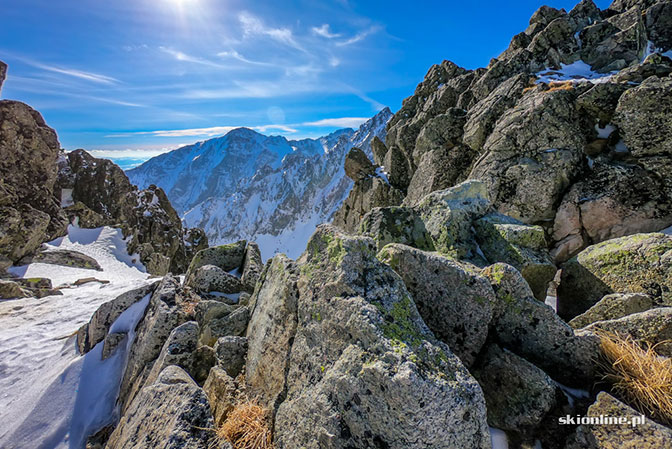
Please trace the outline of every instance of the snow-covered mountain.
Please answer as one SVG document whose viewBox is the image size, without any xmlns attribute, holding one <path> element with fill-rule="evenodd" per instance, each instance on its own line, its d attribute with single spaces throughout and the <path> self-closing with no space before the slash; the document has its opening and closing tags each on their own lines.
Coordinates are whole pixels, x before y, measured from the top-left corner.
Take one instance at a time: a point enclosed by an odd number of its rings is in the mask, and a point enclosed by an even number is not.
<svg viewBox="0 0 672 449">
<path fill-rule="evenodd" d="M 295 258 L 305 249 L 305 245 L 318 224 L 328 222 L 347 196 L 352 186 L 352 181 L 346 177 L 343 167 L 345 156 L 352 146 L 360 148 L 371 155 L 370 142 L 376 135 L 384 141 L 386 124 L 393 114 L 387 107 L 357 129 L 343 129 L 317 139 L 289 140 L 280 136 L 269 137 L 246 128 L 238 128 L 221 137 L 187 146 L 158 156 L 127 172 L 131 182 L 142 188 L 154 184 L 164 189 L 173 205 L 189 226 L 204 228 L 212 245 L 242 239 L 255 240 L 260 246 L 264 260 L 279 251 Z"/>
</svg>

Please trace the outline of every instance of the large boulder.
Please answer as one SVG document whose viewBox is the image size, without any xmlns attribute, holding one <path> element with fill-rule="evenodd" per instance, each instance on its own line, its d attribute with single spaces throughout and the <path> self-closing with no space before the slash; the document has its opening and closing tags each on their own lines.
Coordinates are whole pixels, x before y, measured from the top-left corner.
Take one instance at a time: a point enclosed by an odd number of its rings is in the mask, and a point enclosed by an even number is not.
<svg viewBox="0 0 672 449">
<path fill-rule="evenodd" d="M 226 371 L 220 367 L 216 366 L 211 369 L 203 388 L 208 397 L 214 420 L 215 425 L 220 428 L 227 416 L 237 402 L 237 397 L 239 392 L 238 386 L 232 377 L 228 375 Z"/>
<path fill-rule="evenodd" d="M 486 400 L 489 425 L 496 428 L 516 432 L 538 426 L 545 416 L 556 404 L 556 396 L 559 391 L 557 384 L 543 371 L 522 358 L 505 349 L 501 349 L 496 345 L 491 345 L 484 353 L 476 366 L 471 370 L 483 389 Z"/>
<path fill-rule="evenodd" d="M 611 320 L 621 318 L 633 314 L 646 311 L 654 307 L 654 302 L 650 295 L 639 293 L 633 293 L 627 294 L 618 293 L 608 295 L 603 298 L 584 313 L 573 318 L 568 324 L 575 329 L 580 329 L 598 321 Z"/>
<path fill-rule="evenodd" d="M 60 147 L 56 134 L 45 122 L 40 113 L 22 103 L 3 99 L 0 103 L 0 199 L 0 269 L 6 268 L 26 255 L 30 254 L 39 248 L 42 242 L 64 235 L 67 224 L 67 218 L 60 208 L 60 204 L 54 193 Z M 0 66 L 0 78 L 4 78 L 6 65 Z"/>
<path fill-rule="evenodd" d="M 367 156 L 360 148 L 352 148 L 347 154 L 345 160 L 345 174 L 354 181 L 359 181 L 375 175 L 376 169 Z"/>
<path fill-rule="evenodd" d="M 599 354 L 599 338 L 593 335 L 575 335 L 573 329 L 560 318 L 551 307 L 536 300 L 520 273 L 509 265 L 498 263 L 482 271 L 482 275 L 489 279 L 496 295 L 497 301 L 495 305 L 490 334 L 501 346 L 528 360 L 548 373 L 563 384 L 586 388 L 591 386 L 596 377 L 596 361 Z"/>
<path fill-rule="evenodd" d="M 672 446 L 672 429 L 645 418 L 643 415 L 606 392 L 602 392 L 598 394 L 596 402 L 590 406 L 586 416 L 591 418 L 595 421 L 590 424 L 582 424 L 577 428 L 576 433 L 568 442 L 564 449 L 656 449 Z M 616 422 L 611 424 L 600 424 L 600 417 L 619 418 L 626 419 L 626 424 Z M 635 425 L 634 419 L 638 420 Z"/>
<path fill-rule="evenodd" d="M 249 293 L 253 292 L 259 279 L 261 273 L 264 267 L 260 250 L 258 246 L 255 242 L 249 242 L 246 247 L 244 259 L 241 270 L 241 281 L 243 284 L 243 288 Z"/>
<path fill-rule="evenodd" d="M 371 210 L 376 207 L 398 206 L 404 198 L 403 192 L 395 188 L 386 180 L 378 176 L 373 176 L 356 182 L 340 209 L 334 214 L 333 221 L 334 225 L 348 232 L 353 233 L 357 231 L 360 225 L 362 218 Z"/>
<path fill-rule="evenodd" d="M 247 243 L 244 239 L 233 243 L 206 248 L 197 252 L 191 261 L 185 279 L 185 284 L 188 285 L 198 269 L 204 266 L 209 265 L 217 267 L 226 272 L 230 272 L 242 269 L 245 258 L 245 251 Z"/>
<path fill-rule="evenodd" d="M 359 230 L 360 234 L 374 239 L 379 250 L 389 243 L 400 243 L 425 250 L 433 250 L 434 246 L 431 237 L 427 231 L 424 223 L 417 213 L 412 208 L 396 206 L 381 208 L 374 208 L 362 218 Z"/>
<path fill-rule="evenodd" d="M 106 449 L 135 449 L 159 447 L 170 449 L 197 449 L 208 447 L 212 439 L 213 418 L 207 396 L 201 388 L 178 366 L 168 366 L 160 374 L 154 383 L 145 387 L 133 401 L 107 442 Z"/>
<path fill-rule="evenodd" d="M 558 288 L 558 314 L 568 320 L 586 311 L 606 295 L 613 293 L 645 293 L 651 295 L 656 301 L 671 304 L 672 298 L 672 237 L 659 233 L 639 234 L 606 241 L 589 247 L 570 260 L 563 266 L 561 279 Z"/>
<path fill-rule="evenodd" d="M 190 287 L 200 294 L 218 293 L 227 294 L 232 294 L 241 292 L 244 287 L 240 279 L 236 276 L 231 274 L 219 267 L 214 265 L 204 265 L 189 273 L 184 285 Z"/>
<path fill-rule="evenodd" d="M 288 356 L 286 379 L 286 398 L 278 408 L 274 423 L 276 448 L 359 447 L 417 448 L 426 447 L 456 447 L 489 448 L 490 442 L 485 415 L 485 405 L 480 387 L 448 347 L 437 340 L 423 322 L 403 282 L 391 269 L 377 260 L 375 242 L 367 238 L 345 236 L 330 226 L 321 226 L 312 237 L 304 254 L 297 262 L 297 325 Z M 268 271 L 260 293 L 271 278 L 279 282 L 278 291 L 291 291 L 292 281 L 281 273 L 273 274 Z M 265 320 L 268 326 L 285 326 L 284 322 Z M 257 307 L 262 306 L 261 297 L 257 301 Z"/>
<path fill-rule="evenodd" d="M 446 343 L 467 367 L 471 366 L 486 340 L 489 324 L 493 315 L 493 306 L 496 300 L 491 286 L 487 279 L 475 273 L 458 262 L 436 254 L 426 252 L 400 244 L 389 244 L 379 253 L 378 258 L 392 268 L 402 279 L 413 299 L 422 318 L 438 339 Z"/>
<path fill-rule="evenodd" d="M 194 364 L 194 356 L 198 345 L 199 327 L 197 322 L 193 321 L 189 321 L 178 326 L 172 330 L 165 342 L 146 380 L 146 384 L 152 384 L 166 367 L 173 365 L 181 368 L 193 378 L 195 377 L 193 368 Z"/>
<path fill-rule="evenodd" d="M 226 336 L 218 339 L 214 347 L 214 351 L 216 355 L 219 366 L 226 371 L 228 375 L 235 378 L 240 374 L 244 367 L 248 346 L 248 338 L 239 336 Z"/>
</svg>

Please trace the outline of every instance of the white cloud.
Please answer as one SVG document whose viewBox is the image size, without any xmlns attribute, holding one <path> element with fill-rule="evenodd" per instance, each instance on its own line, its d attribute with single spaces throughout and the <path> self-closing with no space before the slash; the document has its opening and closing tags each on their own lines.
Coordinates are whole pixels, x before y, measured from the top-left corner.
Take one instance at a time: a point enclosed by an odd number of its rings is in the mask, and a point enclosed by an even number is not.
<svg viewBox="0 0 672 449">
<path fill-rule="evenodd" d="M 182 144 L 178 145 L 174 145 L 167 147 L 152 149 L 144 149 L 140 148 L 136 149 L 126 149 L 116 150 L 112 149 L 104 150 L 86 150 L 93 156 L 99 158 L 150 158 L 173 150 L 185 145 L 187 144 Z"/>
<path fill-rule="evenodd" d="M 302 123 L 301 126 L 320 127 L 330 127 L 353 128 L 357 128 L 363 123 L 367 121 L 370 117 L 343 117 L 341 118 L 335 118 L 318 120 L 318 121 Z"/>
<path fill-rule="evenodd" d="M 332 56 L 332 57 L 329 58 L 329 64 L 331 67 L 335 67 L 339 66 L 341 62 L 340 59 L 337 58 Z"/>
<path fill-rule="evenodd" d="M 324 24 L 319 27 L 312 27 L 311 30 L 313 34 L 321 36 L 330 39 L 338 38 L 342 35 L 337 33 L 332 33 L 330 30 L 330 25 L 328 24 Z"/>
<path fill-rule="evenodd" d="M 222 58 L 231 58 L 247 64 L 263 66 L 276 67 L 276 64 L 261 61 L 257 61 L 251 60 L 245 57 L 235 50 L 226 51 L 220 52 L 216 55 Z"/>
<path fill-rule="evenodd" d="M 102 84 L 111 85 L 121 83 L 118 79 L 97 73 L 82 71 L 74 69 L 59 67 L 45 64 L 25 59 L 21 59 L 26 63 L 34 67 L 50 72 L 62 74 L 89 81 Z"/>
<path fill-rule="evenodd" d="M 337 42 L 335 45 L 340 46 L 347 46 L 361 41 L 370 35 L 378 32 L 381 28 L 378 26 L 372 26 L 366 30 L 361 32 L 350 38 L 342 41 Z"/>
<path fill-rule="evenodd" d="M 267 36 L 276 41 L 299 50 L 305 51 L 296 41 L 291 30 L 287 28 L 276 28 L 268 27 L 258 18 L 247 12 L 241 12 L 238 17 L 240 23 L 242 27 L 244 36 L 249 36 L 260 35 Z"/>
<path fill-rule="evenodd" d="M 117 138 L 139 136 L 168 137 L 213 137 L 223 135 L 235 129 L 239 128 L 239 126 L 217 126 L 216 127 L 167 130 L 145 131 L 137 132 L 123 133 L 106 135 L 107 138 Z M 295 133 L 298 131 L 290 126 L 275 124 L 264 125 L 251 127 L 249 128 L 264 134 L 270 130 L 275 130 L 286 133 Z"/>
<path fill-rule="evenodd" d="M 221 68 L 225 68 L 225 66 L 202 58 L 196 57 L 174 49 L 162 46 L 158 48 L 163 52 L 173 57 L 178 61 L 194 63 L 212 67 Z"/>
</svg>

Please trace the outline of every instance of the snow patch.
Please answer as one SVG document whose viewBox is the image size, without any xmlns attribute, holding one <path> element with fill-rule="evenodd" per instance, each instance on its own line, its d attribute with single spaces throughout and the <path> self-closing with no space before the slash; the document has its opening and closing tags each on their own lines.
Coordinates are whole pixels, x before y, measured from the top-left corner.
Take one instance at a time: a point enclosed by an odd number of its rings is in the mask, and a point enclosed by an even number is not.
<svg viewBox="0 0 672 449">
<path fill-rule="evenodd" d="M 602 139 L 607 139 L 615 130 L 615 126 L 608 124 L 603 128 L 599 127 L 599 124 L 596 124 L 595 127 L 596 132 L 598 133 L 598 137 Z"/>
<path fill-rule="evenodd" d="M 388 173 L 384 171 L 384 167 L 378 167 L 376 168 L 375 173 L 377 177 L 383 180 L 386 184 L 390 185 L 390 183 L 388 177 Z"/>
<path fill-rule="evenodd" d="M 73 189 L 62 189 L 61 192 L 61 207 L 65 208 L 74 204 L 74 202 L 72 197 Z"/>
<path fill-rule="evenodd" d="M 579 60 L 571 64 L 561 64 L 561 68 L 558 70 L 548 68 L 541 71 L 536 74 L 537 78 L 536 84 L 543 83 L 559 82 L 568 81 L 574 83 L 589 82 L 595 84 L 607 82 L 614 75 L 619 72 L 615 71 L 604 74 L 593 71 L 590 65 L 581 60 Z"/>
<path fill-rule="evenodd" d="M 489 429 L 491 440 L 492 449 L 508 449 L 508 439 L 506 433 L 502 430 L 495 428 L 489 426 Z"/>
<path fill-rule="evenodd" d="M 629 150 L 622 139 L 615 145 L 614 150 L 617 153 L 629 153 Z"/>
</svg>

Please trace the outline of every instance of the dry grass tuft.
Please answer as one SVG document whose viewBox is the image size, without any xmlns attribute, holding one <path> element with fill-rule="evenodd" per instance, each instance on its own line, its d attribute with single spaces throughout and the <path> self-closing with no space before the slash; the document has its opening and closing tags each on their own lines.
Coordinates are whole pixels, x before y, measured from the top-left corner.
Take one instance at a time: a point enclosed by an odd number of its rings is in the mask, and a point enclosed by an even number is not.
<svg viewBox="0 0 672 449">
<path fill-rule="evenodd" d="M 665 424 L 672 424 L 672 359 L 659 356 L 655 350 L 655 346 L 648 344 L 643 348 L 629 336 L 625 338 L 612 333 L 600 332 L 601 347 L 604 358 L 603 367 L 607 373 L 605 377 L 613 386 L 614 391 L 640 412 L 648 415 Z"/>
<path fill-rule="evenodd" d="M 228 415 L 224 423 L 218 431 L 218 436 L 231 442 L 234 449 L 273 449 L 272 436 L 269 424 L 269 420 L 268 411 L 262 407 L 255 401 L 248 401 L 236 405 Z"/>
<path fill-rule="evenodd" d="M 561 82 L 551 82 L 549 85 L 549 89 L 547 92 L 557 91 L 562 90 L 573 90 L 575 87 L 573 82 L 569 81 L 563 81 Z"/>
</svg>

